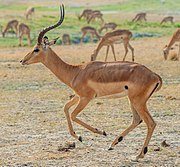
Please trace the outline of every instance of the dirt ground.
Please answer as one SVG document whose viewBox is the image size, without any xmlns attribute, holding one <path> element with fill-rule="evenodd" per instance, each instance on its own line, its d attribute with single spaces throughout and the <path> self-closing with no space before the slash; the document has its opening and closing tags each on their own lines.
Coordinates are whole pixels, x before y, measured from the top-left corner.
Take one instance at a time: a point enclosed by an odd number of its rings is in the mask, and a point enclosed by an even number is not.
<svg viewBox="0 0 180 167">
<path fill-rule="evenodd" d="M 107 137 L 94 134 L 74 123 L 74 127 L 77 134 L 82 136 L 84 142 L 77 141 L 70 136 L 67 127 L 67 123 L 63 109 L 64 104 L 69 100 L 69 96 L 73 93 L 67 86 L 62 83 L 47 69 L 43 65 L 39 64 L 27 66 L 22 66 L 19 62 L 32 48 L 26 48 L 0 49 L 0 145 L 0 166 L 40 166 L 81 167 L 118 167 L 172 167 L 180 165 L 180 140 L 179 142 L 180 133 L 179 129 L 180 125 L 180 66 L 179 61 L 163 61 L 162 48 L 170 38 L 145 38 L 131 41 L 132 46 L 135 48 L 135 61 L 145 65 L 152 70 L 160 75 L 163 80 L 163 86 L 160 91 L 156 92 L 149 101 L 148 107 L 157 124 L 154 134 L 149 145 L 149 151 L 143 160 L 139 162 L 134 162 L 130 159 L 138 154 L 143 144 L 146 133 L 146 125 L 143 123 L 133 131 L 120 143 L 112 151 L 108 151 L 109 146 L 116 136 L 120 134 L 131 122 L 132 118 L 128 98 L 100 100 L 100 99 L 92 101 L 79 116 L 81 119 L 95 127 L 100 128 L 106 131 Z M 82 44 L 84 45 L 60 46 L 53 46 L 53 50 L 66 62 L 74 64 L 78 64 L 81 62 L 88 62 L 90 59 L 90 55 L 97 44 Z M 118 44 L 115 46 L 118 60 L 122 60 L 124 49 L 122 45 Z M 69 142 L 75 142 L 75 148 L 63 151 L 58 149 Z M 105 48 L 103 48 L 98 56 L 98 60 L 104 60 Z M 170 147 L 162 147 L 161 144 L 165 139 Z M 129 51 L 127 60 L 131 60 L 131 54 Z M 109 60 L 113 58 L 112 54 L 110 51 Z"/>
</svg>

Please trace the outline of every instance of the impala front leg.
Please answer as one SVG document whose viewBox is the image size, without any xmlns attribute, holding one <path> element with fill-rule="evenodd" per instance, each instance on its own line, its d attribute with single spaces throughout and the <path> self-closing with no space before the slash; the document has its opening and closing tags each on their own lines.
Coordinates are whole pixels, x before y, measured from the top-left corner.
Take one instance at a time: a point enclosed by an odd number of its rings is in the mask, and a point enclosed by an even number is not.
<svg viewBox="0 0 180 167">
<path fill-rule="evenodd" d="M 81 142 L 81 138 L 76 135 L 73 129 L 72 123 L 70 119 L 69 111 L 68 111 L 70 108 L 71 107 L 77 103 L 79 99 L 79 97 L 78 96 L 74 96 L 70 101 L 65 104 L 64 109 L 64 110 L 68 124 L 69 131 L 71 135 L 77 139 L 79 139 Z"/>
<path fill-rule="evenodd" d="M 77 118 L 76 118 L 79 113 L 84 109 L 86 105 L 90 102 L 91 98 L 81 97 L 80 98 L 79 102 L 77 106 L 71 114 L 71 117 L 72 121 L 73 121 L 81 125 L 91 131 L 95 133 L 102 134 L 100 135 L 105 135 L 106 137 L 106 132 L 104 131 L 98 130 L 97 128 L 93 128 L 93 127 L 80 120 Z M 80 139 L 82 140 L 81 136 L 80 138 L 79 136 L 79 141 Z"/>
</svg>

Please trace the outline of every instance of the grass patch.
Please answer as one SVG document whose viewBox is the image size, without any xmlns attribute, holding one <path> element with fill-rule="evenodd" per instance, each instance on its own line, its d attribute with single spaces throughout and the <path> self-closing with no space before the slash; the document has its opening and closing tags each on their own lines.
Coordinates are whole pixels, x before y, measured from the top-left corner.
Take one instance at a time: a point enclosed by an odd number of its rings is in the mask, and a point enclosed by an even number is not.
<svg viewBox="0 0 180 167">
<path fill-rule="evenodd" d="M 8 13 L 0 21 L 0 26 L 1 32 L 9 20 L 14 19 L 12 12 L 15 13 L 17 12 L 19 14 L 15 17 L 20 23 L 22 22 L 28 25 L 31 29 L 31 38 L 35 40 L 33 40 L 32 45 L 34 45 L 39 32 L 42 28 L 54 24 L 58 20 L 59 16 L 57 14 L 60 6 L 41 6 L 39 5 L 35 6 L 35 16 L 30 20 L 25 20 L 24 13 L 27 8 L 26 4 L 12 4 L 13 5 L 2 4 L 0 7 L 1 12 Z M 98 9 L 104 11 L 134 12 L 139 11 L 147 11 L 160 12 L 167 11 L 178 12 L 180 5 L 177 0 L 171 1 L 166 1 L 163 5 L 160 1 L 152 0 L 148 1 L 138 0 L 132 0 L 127 2 L 110 5 L 99 6 L 91 7 L 94 9 Z M 134 33 L 144 33 L 157 34 L 160 36 L 169 36 L 173 33 L 175 29 L 180 27 L 180 23 L 175 23 L 174 25 L 168 24 L 161 25 L 157 22 L 149 22 L 135 23 L 125 20 L 119 20 L 119 17 L 114 17 L 112 14 L 110 15 L 105 14 L 104 19 L 108 22 L 115 22 L 118 24 L 118 28 L 129 29 Z M 88 25 L 85 20 L 78 20 L 77 15 L 82 12 L 85 7 L 74 7 L 66 6 L 66 15 L 65 20 L 62 26 L 51 31 L 47 33 L 50 39 L 58 37 L 58 35 L 61 39 L 62 33 L 69 33 L 71 37 L 72 41 L 75 41 L 81 37 L 81 27 Z M 0 38 L 0 48 L 9 47 L 18 47 L 18 39 L 13 34 L 9 34 L 6 38 Z M 90 24 L 92 26 L 99 29 L 101 25 L 101 21 L 97 21 Z M 27 45 L 27 39 L 26 36 L 23 42 L 26 47 Z M 57 42 L 60 44 L 62 42 Z"/>
</svg>

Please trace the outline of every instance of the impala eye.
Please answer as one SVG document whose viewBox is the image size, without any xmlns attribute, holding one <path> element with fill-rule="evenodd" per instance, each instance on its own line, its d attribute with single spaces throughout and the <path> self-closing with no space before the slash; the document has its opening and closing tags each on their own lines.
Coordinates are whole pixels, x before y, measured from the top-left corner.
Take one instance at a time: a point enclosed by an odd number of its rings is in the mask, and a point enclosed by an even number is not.
<svg viewBox="0 0 180 167">
<path fill-rule="evenodd" d="M 40 49 L 36 48 L 35 47 L 34 52 L 39 52 L 39 50 Z"/>
</svg>

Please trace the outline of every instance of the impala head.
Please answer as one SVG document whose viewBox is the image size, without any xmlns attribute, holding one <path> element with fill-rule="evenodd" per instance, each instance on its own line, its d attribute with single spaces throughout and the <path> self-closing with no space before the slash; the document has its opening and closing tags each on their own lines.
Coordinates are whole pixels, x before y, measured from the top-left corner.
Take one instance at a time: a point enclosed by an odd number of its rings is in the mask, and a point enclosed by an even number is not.
<svg viewBox="0 0 180 167">
<path fill-rule="evenodd" d="M 46 56 L 50 54 L 52 51 L 50 47 L 51 45 L 55 44 L 58 38 L 55 39 L 51 41 L 49 41 L 47 36 L 44 36 L 46 32 L 47 32 L 61 25 L 64 19 L 64 7 L 62 4 L 62 8 L 60 5 L 60 17 L 59 21 L 55 24 L 43 29 L 39 34 L 37 41 L 37 43 L 34 47 L 32 51 L 27 54 L 27 55 L 19 62 L 23 64 L 21 65 L 35 64 L 33 63 L 43 62 L 44 59 L 45 61 Z"/>
<path fill-rule="evenodd" d="M 166 61 L 167 59 L 167 57 L 169 53 L 169 49 L 167 45 L 166 45 L 163 50 L 164 58 Z"/>
<path fill-rule="evenodd" d="M 95 61 L 97 56 L 97 54 L 95 50 L 94 53 L 91 54 L 91 61 Z"/>
<path fill-rule="evenodd" d="M 173 50 L 174 48 L 173 47 L 169 47 L 166 45 L 163 50 L 164 58 L 166 61 L 169 53 L 169 50 Z"/>
</svg>

